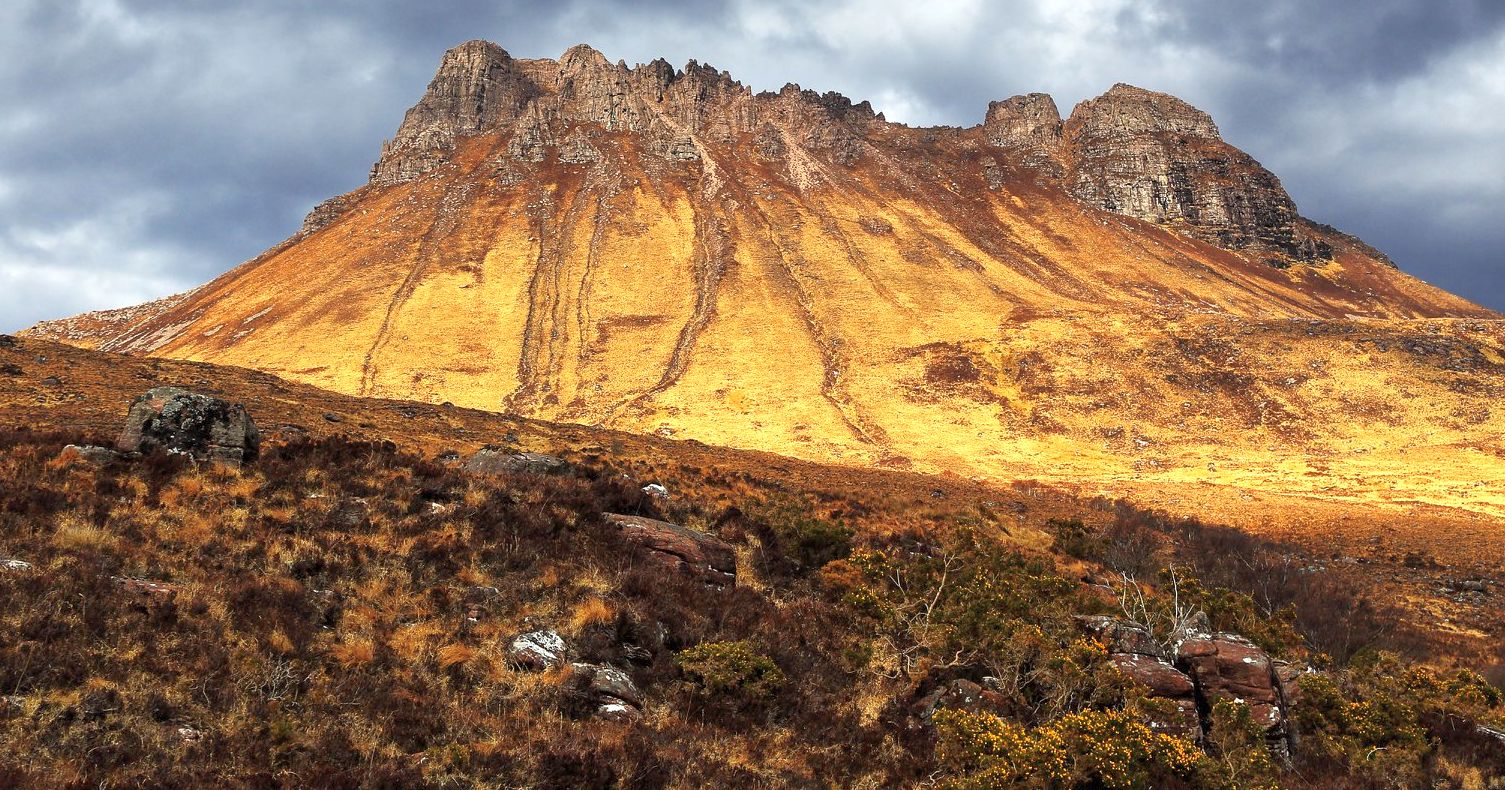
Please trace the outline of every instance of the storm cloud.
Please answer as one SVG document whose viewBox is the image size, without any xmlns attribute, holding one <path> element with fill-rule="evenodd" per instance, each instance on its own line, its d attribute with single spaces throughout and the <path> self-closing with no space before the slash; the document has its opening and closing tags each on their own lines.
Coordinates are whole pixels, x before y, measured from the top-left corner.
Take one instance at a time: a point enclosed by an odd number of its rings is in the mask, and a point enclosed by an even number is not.
<svg viewBox="0 0 1505 790">
<path fill-rule="evenodd" d="M 1213 114 L 1228 141 L 1249 151 L 1282 178 L 1305 215 L 1363 237 L 1415 275 L 1497 309 L 1505 309 L 1505 34 L 1505 4 L 1484 1 L 1366 0 L 1232 2 L 1100 0 L 935 0 L 924 4 L 891 0 L 726 0 L 614 3 L 596 1 L 404 3 L 345 0 L 188 4 L 159 0 L 10 0 L 0 11 L 0 235 L 0 332 L 89 309 L 123 306 L 194 287 L 292 234 L 315 202 L 361 185 L 383 142 L 421 93 L 444 49 L 470 38 L 489 38 L 519 57 L 555 57 L 573 43 L 590 43 L 612 59 L 710 62 L 761 91 L 791 82 L 871 101 L 891 119 L 913 124 L 970 126 L 980 122 L 989 100 L 1046 90 L 1065 108 L 1123 81 L 1176 94 Z"/>
</svg>

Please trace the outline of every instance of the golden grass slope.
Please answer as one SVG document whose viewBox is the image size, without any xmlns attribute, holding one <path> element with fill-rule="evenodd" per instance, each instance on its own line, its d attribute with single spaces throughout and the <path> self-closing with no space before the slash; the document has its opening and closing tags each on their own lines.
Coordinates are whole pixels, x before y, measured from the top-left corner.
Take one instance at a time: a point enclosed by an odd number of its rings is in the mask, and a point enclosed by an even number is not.
<svg viewBox="0 0 1505 790">
<path fill-rule="evenodd" d="M 1505 332 L 1495 314 L 1413 279 L 1331 233 L 1335 261 L 1278 269 L 1157 226 L 1086 207 L 981 142 L 978 130 L 928 131 L 883 125 L 859 166 L 833 166 L 792 146 L 782 162 L 761 160 L 751 139 L 701 144 L 701 161 L 672 161 L 643 150 L 639 136 L 577 126 L 601 155 L 596 162 L 517 161 L 497 133 L 463 139 L 447 164 L 420 180 L 353 192 L 342 215 L 320 230 L 292 239 L 104 341 L 101 348 L 249 367 L 347 394 L 419 400 L 685 438 L 821 461 L 1075 485 L 1084 493 L 1136 493 L 1165 504 L 1212 509 L 1218 518 L 1247 522 L 1249 500 L 1364 502 L 1402 513 L 1437 507 L 1488 520 L 1505 517 L 1504 417 L 1492 406 L 1505 384 Z"/>
</svg>

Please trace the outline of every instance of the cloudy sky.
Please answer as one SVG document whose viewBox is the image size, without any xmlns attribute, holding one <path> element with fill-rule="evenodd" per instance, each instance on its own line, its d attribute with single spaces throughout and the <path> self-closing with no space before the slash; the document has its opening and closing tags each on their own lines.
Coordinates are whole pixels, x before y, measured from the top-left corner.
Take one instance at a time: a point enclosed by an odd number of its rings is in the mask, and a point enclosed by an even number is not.
<svg viewBox="0 0 1505 790">
<path fill-rule="evenodd" d="M 1407 271 L 1490 306 L 1505 310 L 1505 3 L 1495 0 L 1166 0 L 687 0 L 611 3 L 593 0 L 410 2 L 347 0 L 186 3 L 167 0 L 4 0 L 0 13 L 0 332 L 80 311 L 132 304 L 195 286 L 292 234 L 315 202 L 361 185 L 383 142 L 421 93 L 445 48 L 471 38 L 488 38 L 521 57 L 555 57 L 572 43 L 589 42 L 613 59 L 711 62 L 759 90 L 790 82 L 870 100 L 891 119 L 914 124 L 975 125 L 990 100 L 1035 90 L 1051 92 L 1064 109 L 1120 81 L 1177 94 L 1211 113 L 1227 137 L 1279 174 L 1305 215 L 1354 233 L 1386 251 Z"/>
</svg>

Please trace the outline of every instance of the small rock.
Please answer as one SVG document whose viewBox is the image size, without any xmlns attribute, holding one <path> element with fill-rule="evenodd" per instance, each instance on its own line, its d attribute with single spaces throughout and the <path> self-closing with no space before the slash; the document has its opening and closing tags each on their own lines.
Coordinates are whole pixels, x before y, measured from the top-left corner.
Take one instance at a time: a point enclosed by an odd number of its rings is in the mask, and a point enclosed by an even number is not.
<svg viewBox="0 0 1505 790">
<path fill-rule="evenodd" d="M 185 743 L 193 743 L 202 740 L 204 736 L 203 732 L 194 728 L 185 726 L 178 728 L 177 734 L 181 741 Z"/>
<path fill-rule="evenodd" d="M 562 637 L 554 630 L 540 630 L 519 635 L 513 638 L 506 651 L 508 659 L 514 666 L 527 671 L 541 672 L 564 666 L 568 656 L 568 648 Z"/>
<path fill-rule="evenodd" d="M 656 483 L 650 483 L 642 488 L 643 493 L 655 498 L 667 500 L 669 497 L 668 489 L 663 485 Z"/>
<path fill-rule="evenodd" d="M 324 420 L 330 423 L 338 423 L 343 421 L 343 418 L 339 415 L 329 412 L 327 412 L 322 415 Z"/>
<path fill-rule="evenodd" d="M 175 597 L 178 591 L 177 587 L 170 584 L 133 577 L 112 577 L 112 580 L 130 594 L 146 599 L 165 600 L 170 600 Z"/>
<path fill-rule="evenodd" d="M 626 673 L 614 667 L 598 664 L 572 663 L 570 667 L 571 673 L 571 692 L 591 707 L 593 715 L 608 721 L 633 722 L 642 719 L 641 707 L 644 701 L 641 691 Z"/>
<path fill-rule="evenodd" d="M 370 506 L 365 498 L 351 498 L 342 500 L 330 511 L 329 522 L 336 527 L 346 529 L 358 529 L 367 523 L 370 516 Z"/>
<path fill-rule="evenodd" d="M 52 387 L 56 387 L 61 386 L 62 382 L 57 376 L 49 376 L 42 379 L 40 383 L 45 386 Z"/>
<path fill-rule="evenodd" d="M 59 457 L 66 459 L 74 459 L 101 466 L 121 458 L 121 454 L 109 448 L 89 445 L 77 445 L 69 444 L 64 447 Z"/>
<path fill-rule="evenodd" d="M 22 572 L 31 570 L 33 567 L 31 563 L 17 559 L 0 559 L 0 569 L 12 572 Z"/>
</svg>

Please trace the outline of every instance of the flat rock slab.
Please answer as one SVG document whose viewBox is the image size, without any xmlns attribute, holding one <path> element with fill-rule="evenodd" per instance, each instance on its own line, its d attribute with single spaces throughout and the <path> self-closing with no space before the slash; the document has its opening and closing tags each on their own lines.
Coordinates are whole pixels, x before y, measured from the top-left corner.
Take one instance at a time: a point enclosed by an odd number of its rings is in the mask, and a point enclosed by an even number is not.
<svg viewBox="0 0 1505 790">
<path fill-rule="evenodd" d="M 532 452 L 513 452 L 485 449 L 478 451 L 465 462 L 464 467 L 469 472 L 481 474 L 558 474 L 569 468 L 566 462 L 555 456 Z"/>
<path fill-rule="evenodd" d="M 679 525 L 642 517 L 617 514 L 604 514 L 605 521 L 618 529 L 627 540 L 646 549 L 648 558 L 666 569 L 691 575 L 711 585 L 726 586 L 735 584 L 736 566 L 735 551 L 730 545 L 713 537 Z"/>
</svg>

